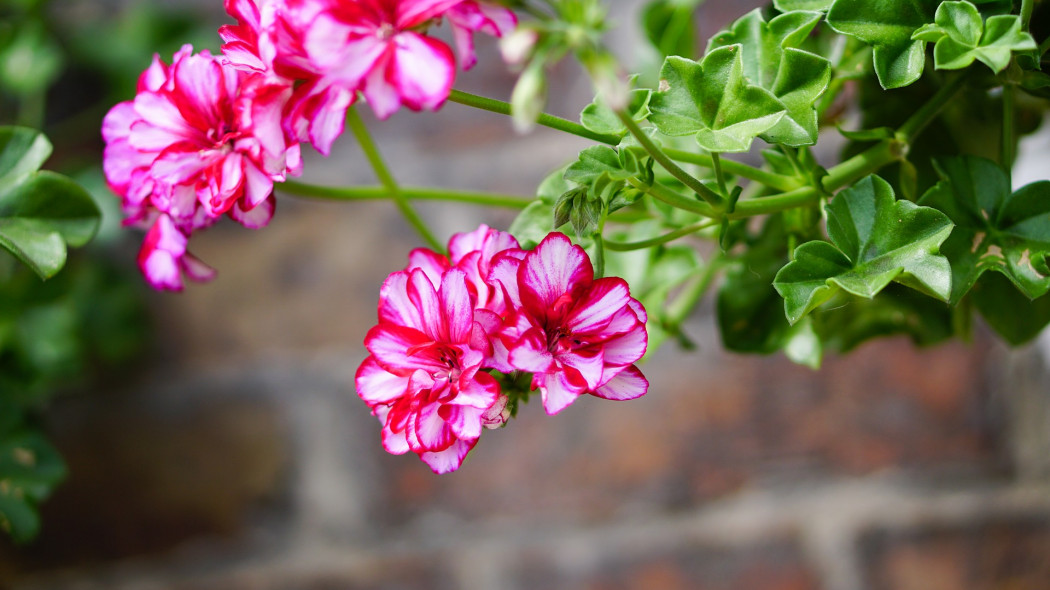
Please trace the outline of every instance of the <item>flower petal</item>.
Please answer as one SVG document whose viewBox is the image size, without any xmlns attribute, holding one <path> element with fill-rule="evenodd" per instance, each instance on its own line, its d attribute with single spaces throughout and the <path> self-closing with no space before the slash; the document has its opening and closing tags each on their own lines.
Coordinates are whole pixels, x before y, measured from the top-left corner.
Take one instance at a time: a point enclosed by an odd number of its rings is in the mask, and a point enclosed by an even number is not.
<svg viewBox="0 0 1050 590">
<path fill-rule="evenodd" d="M 476 440 L 466 441 L 457 439 L 452 445 L 443 451 L 439 452 L 426 452 L 419 454 L 420 458 L 429 466 L 434 473 L 439 474 L 448 473 L 454 471 L 460 467 L 465 457 L 477 442 Z"/>
<path fill-rule="evenodd" d="M 374 357 L 369 355 L 358 369 L 355 376 L 355 385 L 358 396 L 370 406 L 387 403 L 405 395 L 409 382 L 408 377 L 400 376 L 391 373 L 380 366 Z"/>
<path fill-rule="evenodd" d="M 611 400 L 627 400 L 639 398 L 646 393 L 649 386 L 649 382 L 635 365 L 630 365 L 592 393 L 594 395 L 601 398 Z"/>
</svg>

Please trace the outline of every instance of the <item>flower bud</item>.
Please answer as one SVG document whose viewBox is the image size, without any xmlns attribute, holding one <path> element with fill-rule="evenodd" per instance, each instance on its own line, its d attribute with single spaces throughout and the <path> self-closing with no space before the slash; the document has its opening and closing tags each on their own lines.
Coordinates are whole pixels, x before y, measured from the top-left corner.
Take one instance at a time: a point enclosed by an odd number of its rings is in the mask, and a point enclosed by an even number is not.
<svg viewBox="0 0 1050 590">
<path fill-rule="evenodd" d="M 511 33 L 501 38 L 499 46 L 503 60 L 509 65 L 520 66 L 524 64 L 531 55 L 538 39 L 538 34 L 536 30 L 525 28 L 520 28 L 515 30 Z"/>
<path fill-rule="evenodd" d="M 522 72 L 512 92 L 511 103 L 512 120 L 516 131 L 520 133 L 528 132 L 535 124 L 545 105 L 546 85 L 542 62 L 534 61 Z"/>
</svg>

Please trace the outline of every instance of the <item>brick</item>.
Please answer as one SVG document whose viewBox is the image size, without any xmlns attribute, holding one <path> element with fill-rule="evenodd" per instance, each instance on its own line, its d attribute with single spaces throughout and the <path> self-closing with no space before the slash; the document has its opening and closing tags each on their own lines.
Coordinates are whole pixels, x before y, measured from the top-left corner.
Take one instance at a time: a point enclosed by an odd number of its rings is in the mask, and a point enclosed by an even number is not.
<svg viewBox="0 0 1050 590">
<path fill-rule="evenodd" d="M 1050 521 L 1043 518 L 1022 519 L 1018 518 L 989 521 L 967 525 L 932 525 L 904 531 L 872 530 L 863 536 L 860 543 L 869 590 L 982 590 L 996 588 L 1015 590 L 1044 590 L 1050 587 Z"/>
<path fill-rule="evenodd" d="M 248 517 L 267 505 L 276 506 L 286 494 L 287 433 L 275 408 L 259 399 L 214 389 L 180 391 L 175 395 L 96 395 L 57 404 L 49 416 L 51 436 L 68 465 L 69 477 L 42 507 L 43 532 L 32 545 L 18 550 L 0 543 L 0 570 L 31 570 L 99 562 L 158 553 L 197 537 L 235 537 L 241 533 Z"/>
<path fill-rule="evenodd" d="M 638 547 L 633 550 L 586 559 L 574 560 L 555 555 L 528 555 L 512 570 L 510 587 L 521 590 L 817 590 L 821 588 L 818 577 L 808 564 L 796 541 L 790 536 L 776 537 L 751 545 L 730 546 L 696 543 L 690 543 L 669 547 Z"/>
<path fill-rule="evenodd" d="M 984 348 L 957 344 L 922 351 L 899 339 L 872 343 L 846 357 L 829 359 L 823 371 L 815 372 L 777 357 L 732 356 L 711 345 L 689 354 L 664 349 L 643 369 L 653 382 L 648 396 L 629 402 L 611 402 L 586 396 L 554 418 L 544 415 L 538 399 L 529 403 L 504 430 L 486 432 L 460 471 L 450 476 L 434 477 L 413 457 L 380 457 L 389 489 L 386 511 L 394 521 L 404 521 L 433 508 L 475 519 L 496 517 L 556 521 L 566 517 L 582 521 L 600 521 L 620 514 L 691 507 L 745 489 L 798 485 L 813 480 L 867 475 L 891 468 L 918 475 L 968 478 L 977 475 L 997 477 L 1005 467 L 994 424 L 988 421 L 989 403 L 984 386 Z"/>
</svg>

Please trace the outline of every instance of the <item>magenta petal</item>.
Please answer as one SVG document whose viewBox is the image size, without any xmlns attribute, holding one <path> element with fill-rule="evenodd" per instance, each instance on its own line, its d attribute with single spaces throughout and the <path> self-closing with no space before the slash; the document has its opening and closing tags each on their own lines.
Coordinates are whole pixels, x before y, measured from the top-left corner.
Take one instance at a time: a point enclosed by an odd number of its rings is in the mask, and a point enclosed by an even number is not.
<svg viewBox="0 0 1050 590">
<path fill-rule="evenodd" d="M 405 31 L 392 38 L 396 46 L 388 73 L 389 79 L 396 87 L 401 103 L 415 110 L 427 109 L 436 110 L 447 98 L 454 82 L 455 74 L 454 56 L 446 44 L 440 40 Z"/>
<path fill-rule="evenodd" d="M 418 311 L 421 323 L 417 328 L 434 341 L 447 341 L 449 330 L 443 308 L 443 303 L 424 272 L 420 270 L 411 270 L 409 277 L 407 287 L 408 298 Z"/>
<path fill-rule="evenodd" d="M 481 434 L 483 429 L 482 418 L 485 410 L 469 406 L 446 405 L 442 409 L 442 413 L 448 426 L 457 438 L 462 439 L 477 439 Z"/>
<path fill-rule="evenodd" d="M 355 385 L 358 396 L 370 406 L 390 402 L 404 395 L 408 386 L 409 378 L 396 375 L 382 368 L 373 356 L 368 356 L 358 369 L 355 376 Z"/>
<path fill-rule="evenodd" d="M 436 372 L 446 368 L 443 363 L 430 352 L 432 340 L 415 329 L 391 324 L 384 323 L 372 328 L 367 334 L 364 342 L 367 349 L 383 367 L 393 371 L 411 371 L 422 369 Z"/>
<path fill-rule="evenodd" d="M 647 348 L 648 336 L 643 324 L 637 323 L 635 328 L 621 335 L 609 339 L 602 345 L 605 365 L 624 366 L 634 363 L 643 357 Z"/>
<path fill-rule="evenodd" d="M 261 203 L 253 208 L 245 210 L 245 198 L 239 199 L 228 212 L 230 217 L 247 228 L 252 229 L 258 229 L 264 227 L 269 223 L 273 216 L 275 208 L 275 200 L 272 195 Z"/>
<path fill-rule="evenodd" d="M 515 369 L 535 373 L 543 373 L 550 370 L 554 362 L 554 356 L 548 351 L 544 332 L 538 328 L 534 328 L 525 333 L 523 337 L 509 349 L 508 361 Z"/>
<path fill-rule="evenodd" d="M 577 370 L 585 382 L 587 389 L 594 389 L 600 383 L 605 364 L 603 352 L 600 348 L 569 351 L 558 354 L 558 362 Z"/>
<path fill-rule="evenodd" d="M 211 281 L 216 276 L 217 271 L 187 251 L 181 261 L 181 268 L 190 279 L 199 282 L 204 282 Z"/>
<path fill-rule="evenodd" d="M 572 311 L 565 319 L 565 324 L 573 333 L 594 333 L 608 325 L 617 314 L 627 305 L 630 298 L 629 289 L 625 281 L 617 278 L 604 278 L 596 280 L 581 296 L 575 303 Z"/>
<path fill-rule="evenodd" d="M 466 456 L 476 443 L 476 439 L 471 441 L 457 440 L 448 448 L 440 452 L 424 452 L 419 455 L 422 460 L 429 466 L 434 473 L 441 474 L 452 472 L 459 468 Z"/>
<path fill-rule="evenodd" d="M 449 269 L 442 278 L 440 290 L 440 297 L 442 301 L 448 329 L 447 342 L 454 343 L 467 343 L 470 339 L 473 322 L 474 305 L 467 287 L 465 273 L 456 269 Z"/>
<path fill-rule="evenodd" d="M 396 26 L 402 29 L 414 27 L 429 20 L 440 17 L 446 12 L 464 0 L 398 0 L 396 4 Z"/>
<path fill-rule="evenodd" d="M 439 451 L 448 448 L 456 439 L 455 435 L 446 421 L 441 417 L 440 404 L 434 403 L 421 408 L 416 417 L 414 426 L 416 436 L 421 448 L 415 450 Z"/>
<path fill-rule="evenodd" d="M 593 279 L 593 270 L 589 258 L 583 249 L 575 245 L 562 233 L 551 233 L 539 243 L 536 249 L 526 255 L 518 272 L 518 277 L 523 302 L 530 300 L 533 306 L 542 309 L 551 309 L 559 299 L 568 294 L 578 285 L 588 285 Z"/>
<path fill-rule="evenodd" d="M 596 390 L 592 392 L 595 396 L 610 400 L 627 400 L 639 398 L 648 391 L 649 382 L 635 365 L 630 365 Z"/>
<path fill-rule="evenodd" d="M 548 373 L 540 387 L 544 409 L 548 415 L 555 415 L 567 407 L 578 398 L 582 391 L 570 382 L 566 372 Z"/>
<path fill-rule="evenodd" d="M 424 248 L 416 248 L 411 251 L 409 255 L 409 263 L 406 270 L 410 270 L 418 268 L 424 271 L 431 282 L 436 287 L 440 285 L 442 276 L 450 267 L 448 258 L 431 250 Z"/>
</svg>

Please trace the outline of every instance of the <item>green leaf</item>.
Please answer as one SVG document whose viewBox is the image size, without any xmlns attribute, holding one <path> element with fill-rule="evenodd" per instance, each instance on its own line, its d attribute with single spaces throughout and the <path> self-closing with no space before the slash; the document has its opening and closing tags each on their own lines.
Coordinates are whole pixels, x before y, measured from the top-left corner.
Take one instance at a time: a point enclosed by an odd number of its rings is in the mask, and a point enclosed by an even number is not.
<svg viewBox="0 0 1050 590">
<path fill-rule="evenodd" d="M 627 129 L 613 111 L 596 98 L 581 111 L 580 119 L 581 123 L 587 129 L 596 133 L 621 136 L 626 135 Z M 627 111 L 634 120 L 641 121 L 648 117 L 649 113 L 648 105 L 652 91 L 648 89 L 634 89 L 630 91 Z"/>
<path fill-rule="evenodd" d="M 936 165 L 942 180 L 923 195 L 919 203 L 942 210 L 957 225 L 941 249 L 951 264 L 953 276 L 952 304 L 959 302 L 986 270 L 993 270 L 1003 274 L 1031 300 L 1050 292 L 1050 272 L 1046 260 L 1050 252 L 1050 181 L 1035 182 L 1011 193 L 1008 176 L 997 164 L 987 159 L 969 156 L 939 160 Z"/>
<path fill-rule="evenodd" d="M 987 322 L 1001 337 L 1012 345 L 1021 345 L 1035 338 L 1050 322 L 1050 295 L 1045 295 L 1032 301 L 1019 291 L 1004 276 L 997 273 L 990 273 L 982 276 L 971 291 L 971 297 L 976 307 Z"/>
<path fill-rule="evenodd" d="M 778 16 L 767 23 L 762 17 L 761 10 L 756 9 L 736 21 L 730 29 L 712 38 L 708 50 L 738 44 L 743 47 L 745 76 L 752 82 L 772 92 L 787 109 L 785 116 L 762 137 L 771 143 L 781 143 L 792 146 L 813 145 L 817 138 L 817 123 L 816 102 L 829 86 L 831 75 L 831 62 L 824 57 L 798 49 L 821 19 L 820 12 L 790 12 Z"/>
<path fill-rule="evenodd" d="M 787 261 L 787 235 L 779 216 L 772 216 L 766 223 L 759 237 L 752 242 L 740 257 L 727 267 L 724 279 L 718 293 L 716 311 L 723 345 L 730 351 L 765 354 L 783 351 L 794 362 L 816 368 L 820 365 L 823 347 L 808 321 L 801 321 L 793 326 L 788 323 L 780 305 L 780 296 L 771 284 L 781 266 Z"/>
<path fill-rule="evenodd" d="M 993 15 L 985 22 L 975 5 L 965 0 L 944 2 L 937 8 L 934 24 L 925 26 L 914 33 L 913 37 L 936 43 L 934 50 L 935 66 L 939 69 L 963 69 L 979 59 L 995 72 L 999 72 L 1007 67 L 1014 51 L 1032 51 L 1038 48 L 1031 35 L 1022 30 L 1020 17 L 1015 15 Z"/>
<path fill-rule="evenodd" d="M 854 37 L 874 47 L 874 67 L 880 83 L 886 89 L 904 87 L 914 82 L 921 76 L 925 60 L 925 41 L 912 38 L 915 31 L 934 20 L 934 14 L 941 0 L 835 0 L 827 14 L 827 21 L 830 27 L 840 33 Z"/>
<path fill-rule="evenodd" d="M 42 278 L 49 278 L 59 271 L 65 262 L 66 246 L 79 247 L 88 242 L 97 230 L 100 220 L 100 213 L 92 198 L 85 190 L 68 178 L 49 172 L 40 172 L 30 176 L 19 183 L 0 190 L 0 243 L 36 272 Z"/>
<path fill-rule="evenodd" d="M 742 152 L 748 150 L 754 138 L 775 126 L 785 114 L 786 108 L 772 93 L 748 82 L 743 70 L 743 53 L 741 45 L 731 45 L 710 51 L 700 63 L 680 57 L 667 57 L 661 70 L 661 91 L 653 94 L 650 103 L 650 120 L 660 132 L 671 136 L 694 135 L 700 146 L 712 152 Z"/>
<path fill-rule="evenodd" d="M 38 131 L 23 127 L 0 127 L 0 190 L 17 183 L 40 168 L 52 153 L 52 145 L 44 135 Z"/>
<path fill-rule="evenodd" d="M 775 289 L 784 297 L 787 319 L 793 324 L 841 290 L 866 298 L 873 297 L 893 280 L 948 301 L 951 289 L 951 271 L 948 260 L 938 254 L 938 248 L 951 232 L 952 224 L 944 213 L 928 207 L 921 207 L 906 201 L 896 201 L 890 184 L 873 174 L 838 194 L 827 207 L 827 226 L 831 243 L 811 240 L 795 249 L 794 260 L 779 271 L 774 282 Z"/>
<path fill-rule="evenodd" d="M 774 0 L 773 4 L 780 12 L 801 11 L 826 11 L 832 4 L 834 0 Z"/>
<path fill-rule="evenodd" d="M 552 223 L 554 218 L 553 209 L 553 204 L 537 200 L 531 203 L 517 216 L 508 229 L 509 233 L 516 237 L 523 248 L 527 249 L 534 248 L 549 233 L 555 229 Z"/>
<path fill-rule="evenodd" d="M 583 185 L 590 185 L 605 173 L 614 180 L 622 180 L 633 177 L 633 173 L 623 169 L 620 158 L 616 150 L 607 146 L 593 146 L 582 151 L 577 160 L 567 168 L 564 174 L 565 180 Z"/>
<path fill-rule="evenodd" d="M 36 536 L 39 529 L 39 518 L 36 507 L 37 503 L 47 498 L 53 490 L 66 476 L 65 466 L 59 454 L 49 442 L 39 433 L 27 431 L 15 431 L 0 438 L 0 528 L 9 533 L 16 542 L 25 542 Z"/>
<path fill-rule="evenodd" d="M 642 14 L 643 29 L 649 42 L 665 57 L 673 55 L 690 56 L 696 52 L 695 38 L 694 13 L 703 0 L 657 0 L 648 4 Z"/>
<path fill-rule="evenodd" d="M 54 173 L 36 171 L 50 154 L 51 145 L 43 135 L 31 129 L 4 126 L 0 131 L 0 245 L 14 254 L 44 279 L 53 276 L 65 263 L 67 246 L 80 247 L 92 238 L 100 222 L 100 213 L 89 193 L 68 178 Z"/>
<path fill-rule="evenodd" d="M 46 90 L 57 78 L 63 66 L 63 53 L 61 48 L 47 33 L 43 24 L 35 19 L 20 23 L 16 30 L 14 38 L 5 46 L 0 49 L 0 86 L 11 92 L 33 99 L 39 100 L 39 94 Z"/>
<path fill-rule="evenodd" d="M 811 315 L 826 346 L 840 352 L 848 352 L 863 343 L 874 338 L 898 334 L 907 335 L 917 346 L 931 346 L 953 337 L 952 308 L 942 302 L 892 282 L 873 299 L 865 299 L 842 293 L 831 300 L 828 305 Z"/>
</svg>

